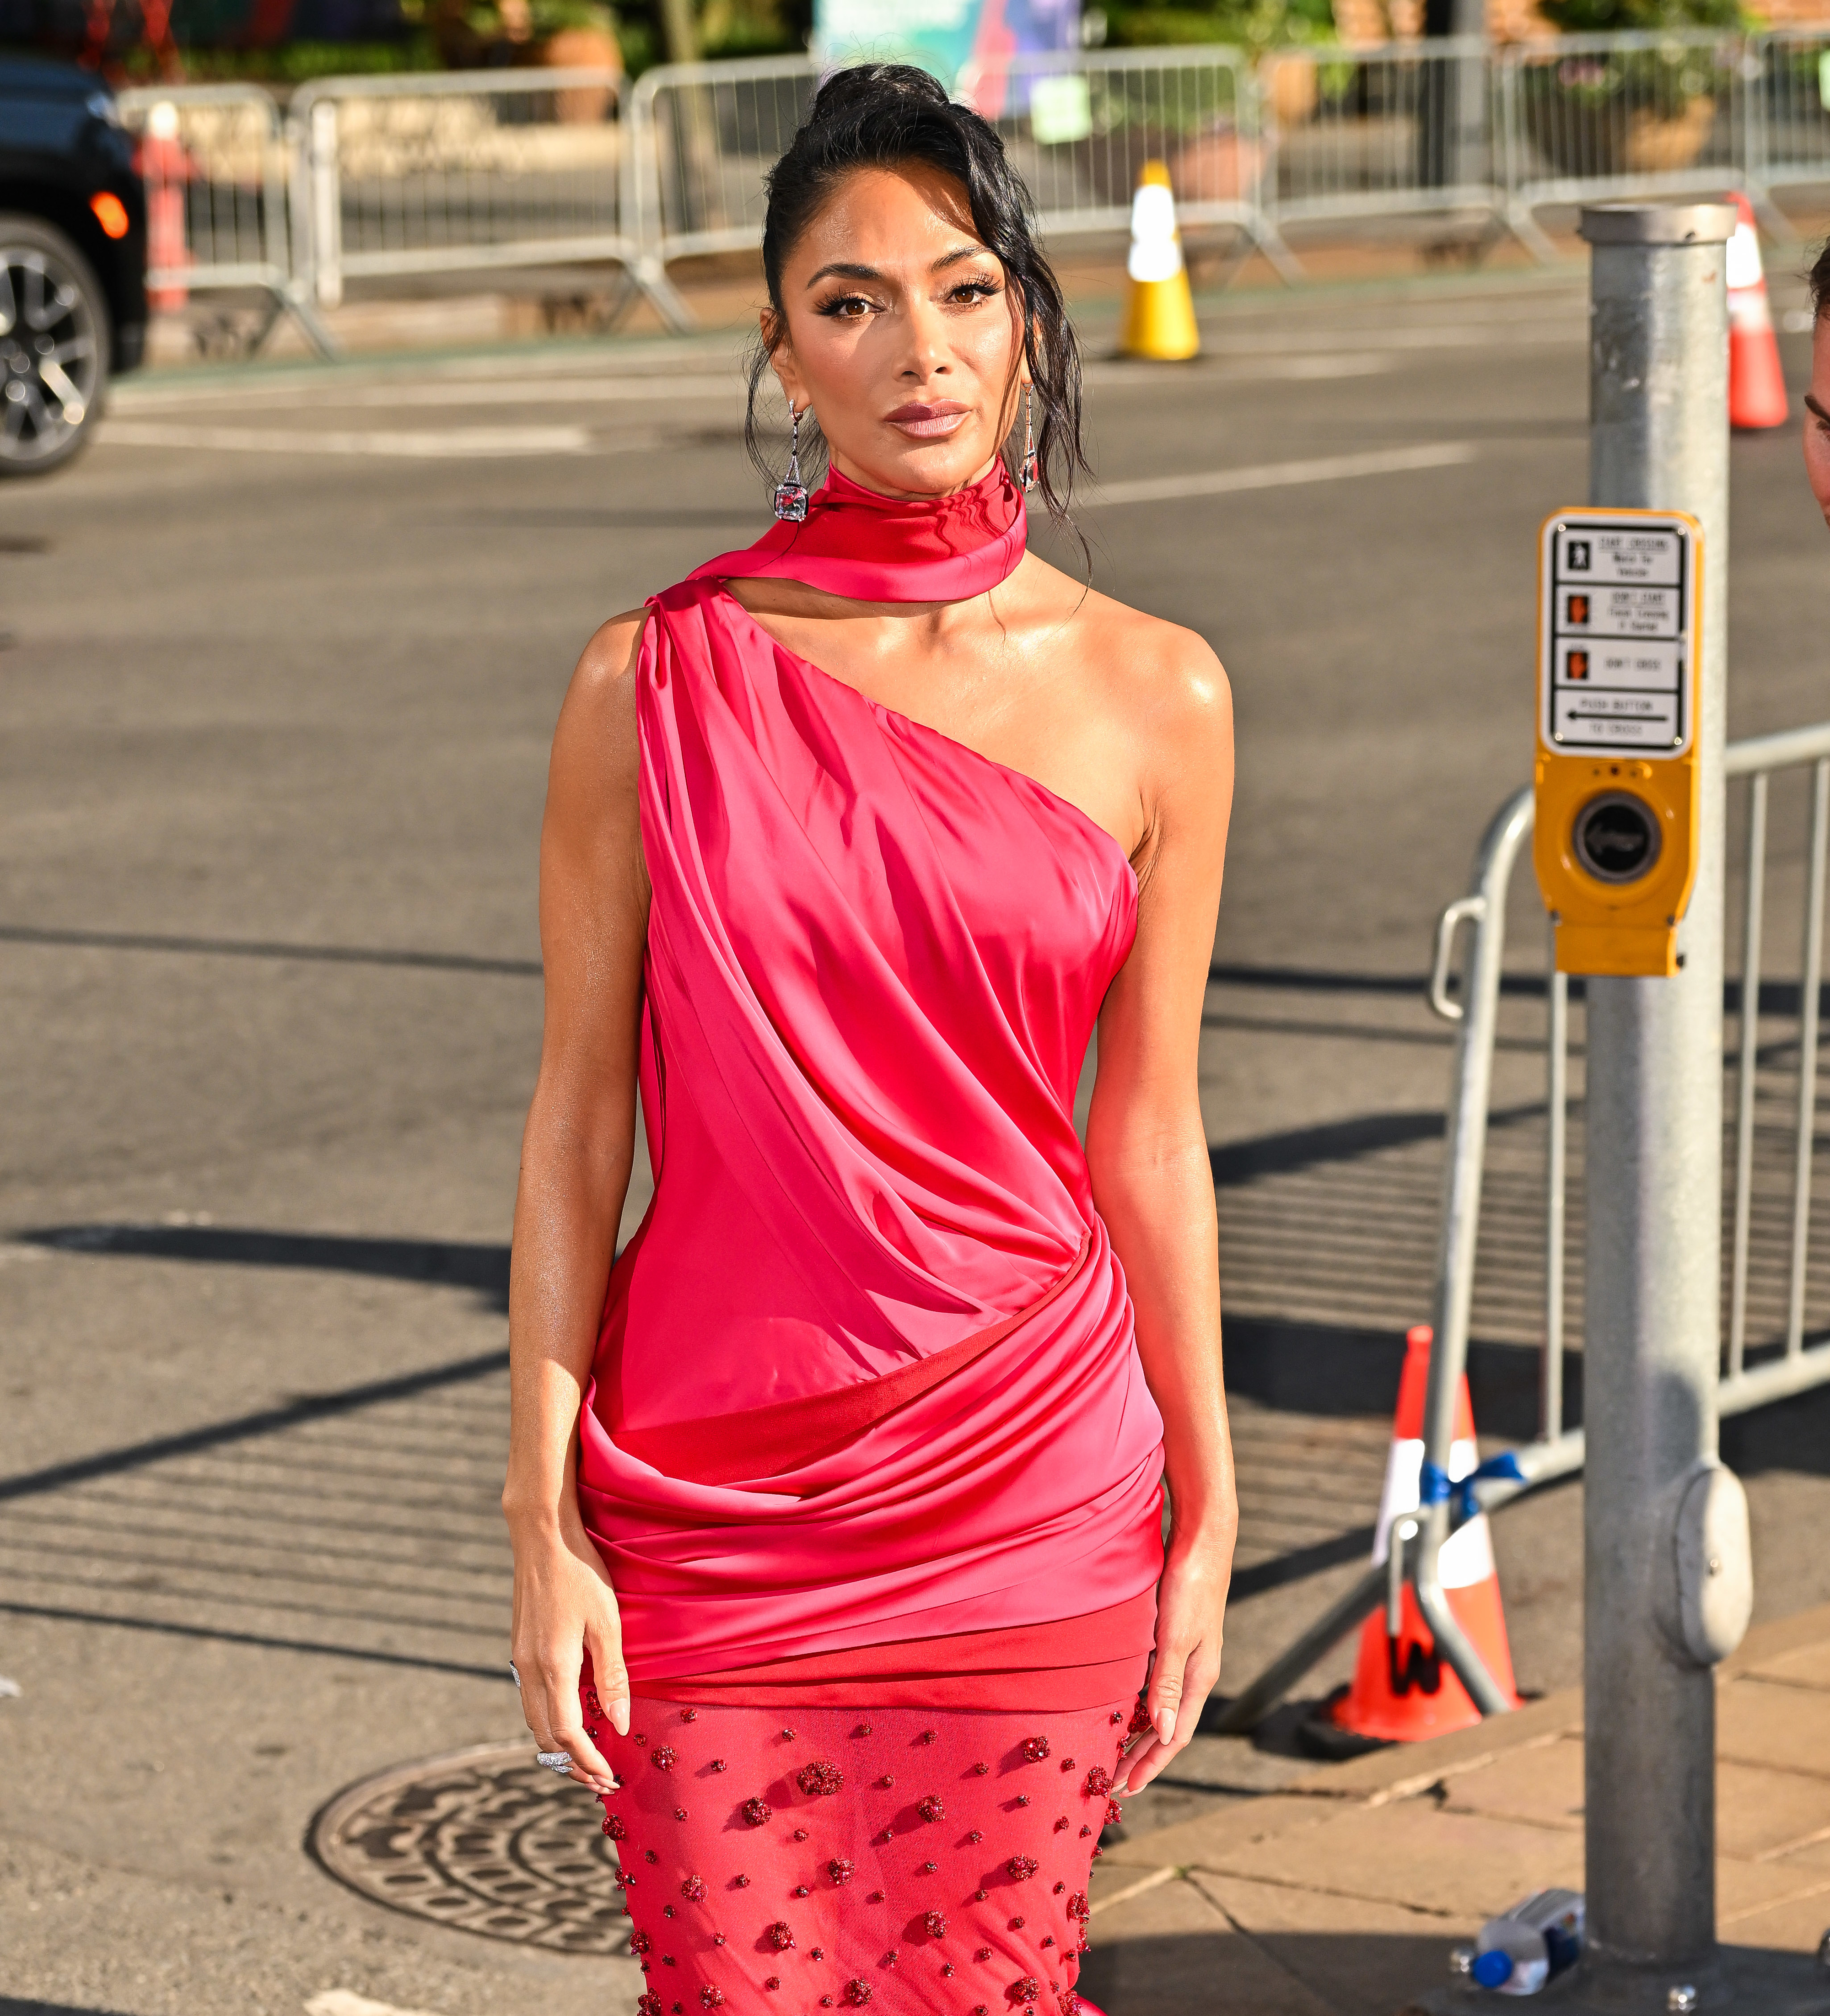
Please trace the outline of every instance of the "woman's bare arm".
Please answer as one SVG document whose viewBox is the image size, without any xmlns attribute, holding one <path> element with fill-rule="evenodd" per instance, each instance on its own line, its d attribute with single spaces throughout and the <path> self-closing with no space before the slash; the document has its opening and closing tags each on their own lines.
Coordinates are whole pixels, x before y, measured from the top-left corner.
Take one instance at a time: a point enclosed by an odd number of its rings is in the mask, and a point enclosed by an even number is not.
<svg viewBox="0 0 1830 2016">
<path fill-rule="evenodd" d="M 514 1225 L 510 1298 L 511 1447 L 502 1503 L 516 1556 L 512 1646 L 527 1721 L 543 1748 L 570 1752 L 577 1779 L 602 1791 L 614 1784 L 610 1768 L 584 1731 L 578 1698 L 583 1654 L 589 1651 L 597 1692 L 619 1734 L 628 1731 L 628 1696 L 616 1603 L 602 1561 L 583 1528 L 574 1489 L 578 1425 L 632 1161 L 642 969 L 649 895 L 640 843 L 634 661 L 642 617 L 616 617 L 593 636 L 576 669 L 555 731 L 541 848 L 539 918 L 545 973 L 545 1015 L 540 1070 L 525 1131 Z"/>
<path fill-rule="evenodd" d="M 1177 646 L 1149 682 L 1144 747 L 1145 832 L 1137 940 L 1101 1011 L 1097 1071 L 1086 1144 L 1095 1195 L 1130 1285 L 1143 1370 L 1165 1422 L 1165 1460 L 1173 1522 L 1159 1594 L 1156 1647 L 1147 1703 L 1154 1733 L 1139 1739 L 1123 1772 L 1120 1791 L 1142 1790 L 1188 1741 L 1220 1669 L 1223 1617 L 1238 1520 L 1222 1378 L 1217 1228 L 1212 1173 L 1199 1096 L 1197 1056 L 1217 915 L 1234 774 L 1231 695 L 1220 664 L 1199 639 L 1181 632 Z"/>
</svg>

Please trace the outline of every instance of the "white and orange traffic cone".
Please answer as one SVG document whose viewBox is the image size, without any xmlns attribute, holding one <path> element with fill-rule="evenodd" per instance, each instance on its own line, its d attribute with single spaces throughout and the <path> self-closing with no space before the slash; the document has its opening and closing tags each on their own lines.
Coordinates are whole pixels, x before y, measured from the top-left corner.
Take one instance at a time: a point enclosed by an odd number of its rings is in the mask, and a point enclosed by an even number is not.
<svg viewBox="0 0 1830 2016">
<path fill-rule="evenodd" d="M 1167 167 L 1161 161 L 1147 161 L 1143 166 L 1132 205 L 1127 309 L 1119 347 L 1123 354 L 1153 360 L 1182 362 L 1199 354 L 1199 339 L 1177 221 L 1172 185 Z"/>
<path fill-rule="evenodd" d="M 147 225 L 147 265 L 149 270 L 164 277 L 162 283 L 148 288 L 148 302 L 155 312 L 176 312 L 186 306 L 189 292 L 181 279 L 174 280 L 192 264 L 186 231 L 187 184 L 192 173 L 192 162 L 181 138 L 179 116 L 175 103 L 160 100 L 150 108 L 138 152 L 138 166 L 146 190 Z"/>
<path fill-rule="evenodd" d="M 1726 261 L 1729 328 L 1729 418 L 1733 427 L 1754 430 L 1783 426 L 1789 419 L 1789 401 L 1772 321 L 1753 212 L 1747 197 L 1738 193 L 1733 197 L 1740 220 L 1728 243 Z"/>
<path fill-rule="evenodd" d="M 1371 1742 L 1418 1741 L 1479 1723 L 1481 1713 L 1449 1664 L 1439 1655 L 1408 1583 L 1401 1589 L 1400 1632 L 1390 1637 L 1384 1606 L 1365 1620 L 1354 1679 L 1348 1691 L 1317 1715 L 1316 1729 Z M 1488 1522 L 1484 1514 L 1461 1526 L 1440 1550 L 1439 1568 L 1449 1607 L 1501 1690 L 1517 1705 L 1514 1676 Z M 1375 1564 L 1387 1560 L 1391 1523 L 1418 1507 L 1423 1452 L 1424 1418 L 1433 1334 L 1429 1325 L 1418 1325 L 1407 1334 L 1407 1350 L 1372 1556 Z M 1449 1473 L 1451 1482 L 1469 1476 L 1479 1464 L 1470 1399 L 1465 1375 L 1458 1392 Z"/>
</svg>

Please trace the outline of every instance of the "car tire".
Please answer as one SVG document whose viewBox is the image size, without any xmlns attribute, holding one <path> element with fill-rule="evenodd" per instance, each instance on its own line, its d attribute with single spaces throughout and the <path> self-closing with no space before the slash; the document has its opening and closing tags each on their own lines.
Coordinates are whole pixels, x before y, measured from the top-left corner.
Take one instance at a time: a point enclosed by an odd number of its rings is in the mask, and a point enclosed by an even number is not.
<svg viewBox="0 0 1830 2016">
<path fill-rule="evenodd" d="M 65 465 L 84 447 L 102 404 L 110 362 L 110 321 L 105 294 L 87 258 L 64 233 L 34 216 L 0 211 L 0 478 L 45 474 Z"/>
</svg>

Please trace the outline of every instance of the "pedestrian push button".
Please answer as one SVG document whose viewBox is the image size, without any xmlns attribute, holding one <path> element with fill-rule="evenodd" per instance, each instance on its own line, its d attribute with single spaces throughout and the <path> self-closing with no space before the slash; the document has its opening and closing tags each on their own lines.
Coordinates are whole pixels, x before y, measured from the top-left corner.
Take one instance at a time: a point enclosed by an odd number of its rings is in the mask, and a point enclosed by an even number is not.
<svg viewBox="0 0 1830 2016">
<path fill-rule="evenodd" d="M 1677 931 L 1694 884 L 1699 799 L 1695 722 L 1702 561 L 1700 527 L 1687 513 L 1570 509 L 1553 514 L 1541 527 L 1534 859 L 1543 898 L 1555 923 L 1558 969 L 1568 974 L 1667 977 L 1678 971 Z"/>
</svg>

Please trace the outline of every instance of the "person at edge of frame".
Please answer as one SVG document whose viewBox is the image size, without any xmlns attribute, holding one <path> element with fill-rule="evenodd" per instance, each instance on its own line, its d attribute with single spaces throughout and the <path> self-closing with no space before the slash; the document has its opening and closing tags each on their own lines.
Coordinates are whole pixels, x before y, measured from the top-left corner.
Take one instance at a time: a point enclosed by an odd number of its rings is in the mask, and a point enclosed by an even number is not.
<svg viewBox="0 0 1830 2016">
<path fill-rule="evenodd" d="M 1830 525 L 1830 241 L 1826 242 L 1808 276 L 1813 311 L 1813 357 L 1810 386 L 1805 396 L 1806 414 L 1803 423 L 1803 452 L 1808 481 L 1817 502 Z"/>
</svg>

